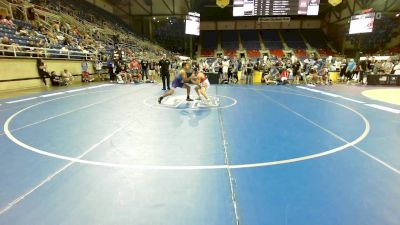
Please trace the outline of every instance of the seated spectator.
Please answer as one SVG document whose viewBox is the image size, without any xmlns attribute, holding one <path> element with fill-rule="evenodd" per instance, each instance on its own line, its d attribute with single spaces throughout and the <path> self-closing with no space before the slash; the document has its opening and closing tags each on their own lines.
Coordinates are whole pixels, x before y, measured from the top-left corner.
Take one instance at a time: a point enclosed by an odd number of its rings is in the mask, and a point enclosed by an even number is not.
<svg viewBox="0 0 400 225">
<path fill-rule="evenodd" d="M 392 63 L 390 57 L 388 60 L 383 63 L 382 67 L 385 74 L 391 74 L 392 70 L 393 70 L 394 64 Z"/>
<path fill-rule="evenodd" d="M 60 31 L 60 25 L 59 21 L 55 21 L 51 27 L 52 31 L 53 32 L 55 32 L 59 33 Z"/>
<path fill-rule="evenodd" d="M 316 84 L 322 84 L 323 80 L 322 82 L 322 77 L 318 75 L 317 70 L 317 68 L 315 67 L 309 72 L 311 73 L 307 76 L 307 80 L 309 83 Z"/>
<path fill-rule="evenodd" d="M 279 83 L 277 84 L 281 84 L 284 85 L 288 83 L 289 76 L 289 72 L 287 68 L 285 67 L 284 67 L 280 75 L 280 76 L 277 81 Z"/>
<path fill-rule="evenodd" d="M 1 41 L 2 46 L 0 46 L 0 50 L 2 54 L 2 55 L 7 56 L 13 56 L 13 54 L 11 44 L 12 44 L 10 40 L 7 36 L 4 36 Z"/>
<path fill-rule="evenodd" d="M 399 60 L 396 66 L 393 67 L 395 68 L 393 68 L 395 72 L 393 73 L 396 75 L 400 75 L 400 62 Z"/>
<path fill-rule="evenodd" d="M 18 56 L 19 54 L 20 56 L 20 54 L 22 51 L 22 49 L 19 44 L 15 43 L 12 43 L 11 46 L 12 46 L 12 50 L 16 52 Z"/>
<path fill-rule="evenodd" d="M 60 54 L 63 56 L 67 56 L 69 51 L 68 47 L 69 46 L 65 45 L 60 49 Z"/>
<path fill-rule="evenodd" d="M 50 75 L 50 78 L 52 86 L 65 86 L 66 84 L 64 80 L 63 80 L 61 76 L 57 75 L 55 71 L 52 71 Z"/>
<path fill-rule="evenodd" d="M 64 22 L 63 22 L 60 27 L 60 28 L 63 33 L 70 34 L 70 31 L 71 27 L 68 23 Z"/>
<path fill-rule="evenodd" d="M 319 71 L 318 69 L 318 74 L 321 78 L 324 84 L 327 85 L 331 84 L 332 82 L 329 78 L 328 68 L 327 65 L 324 65 Z"/>
<path fill-rule="evenodd" d="M 56 45 L 58 44 L 58 40 L 57 37 L 53 32 L 49 31 L 47 34 L 48 42 L 49 40 L 50 45 Z"/>
<path fill-rule="evenodd" d="M 16 33 L 17 35 L 22 36 L 28 36 L 29 34 L 27 29 L 26 29 L 22 26 L 18 26 Z"/>
<path fill-rule="evenodd" d="M 64 82 L 65 80 L 66 85 L 71 85 L 74 79 L 73 75 L 66 69 L 64 69 L 64 70 L 61 75 L 61 76 L 63 80 Z"/>
<path fill-rule="evenodd" d="M 6 16 L 5 19 L 4 18 L 2 24 L 6 25 L 7 26 L 12 28 L 13 26 L 14 28 L 14 24 L 10 16 Z"/>
<path fill-rule="evenodd" d="M 270 68 L 269 74 L 264 76 L 264 80 L 267 85 L 272 84 L 277 84 L 277 80 L 279 79 L 280 75 L 280 73 L 277 66 L 275 65 Z"/>
</svg>

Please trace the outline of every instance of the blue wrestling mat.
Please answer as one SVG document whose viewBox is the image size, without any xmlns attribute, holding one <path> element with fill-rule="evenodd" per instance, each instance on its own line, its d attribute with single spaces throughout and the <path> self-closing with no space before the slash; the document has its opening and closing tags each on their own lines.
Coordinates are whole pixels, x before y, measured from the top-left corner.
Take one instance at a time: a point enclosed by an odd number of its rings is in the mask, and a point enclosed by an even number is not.
<svg viewBox="0 0 400 225">
<path fill-rule="evenodd" d="M 210 101 L 185 102 L 186 93 L 181 89 L 158 105 L 157 98 L 162 94 L 160 85 L 102 85 L 0 100 L 0 119 L 2 130 L 0 134 L 0 224 L 13 225 L 42 224 L 46 225 L 63 224 L 206 225 L 348 225 L 396 225 L 400 223 L 400 107 L 372 100 L 359 94 L 340 92 L 338 87 L 279 86 L 211 86 L 208 91 Z M 197 97 L 192 87 L 192 98 Z"/>
</svg>

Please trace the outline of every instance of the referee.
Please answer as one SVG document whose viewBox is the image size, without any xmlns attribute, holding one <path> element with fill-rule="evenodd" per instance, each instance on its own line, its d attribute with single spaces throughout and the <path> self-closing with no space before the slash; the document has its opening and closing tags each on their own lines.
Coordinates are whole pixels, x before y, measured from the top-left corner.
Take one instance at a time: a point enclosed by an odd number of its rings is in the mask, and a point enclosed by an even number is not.
<svg viewBox="0 0 400 225">
<path fill-rule="evenodd" d="M 161 60 L 159 62 L 160 70 L 160 74 L 162 78 L 163 85 L 163 89 L 161 90 L 166 90 L 166 85 L 169 91 L 170 89 L 170 79 L 169 68 L 171 63 L 170 62 L 167 58 L 166 60 L 166 54 L 163 54 L 163 56 Z"/>
</svg>

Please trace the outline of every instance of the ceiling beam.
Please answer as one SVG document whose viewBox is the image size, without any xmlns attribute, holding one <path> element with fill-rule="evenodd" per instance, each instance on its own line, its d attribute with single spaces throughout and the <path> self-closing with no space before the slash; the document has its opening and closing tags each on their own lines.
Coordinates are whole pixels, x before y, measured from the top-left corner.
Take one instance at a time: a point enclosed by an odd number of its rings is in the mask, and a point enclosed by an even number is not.
<svg viewBox="0 0 400 225">
<path fill-rule="evenodd" d="M 142 9 L 148 14 L 146 15 L 151 15 L 152 14 L 151 11 L 150 11 L 143 6 L 140 2 L 137 1 L 139 0 L 134 0 L 135 3 Z"/>
<path fill-rule="evenodd" d="M 165 1 L 166 0 L 162 0 L 163 4 L 164 4 L 171 14 L 174 14 L 174 11 L 172 10 L 171 9 Z"/>
</svg>

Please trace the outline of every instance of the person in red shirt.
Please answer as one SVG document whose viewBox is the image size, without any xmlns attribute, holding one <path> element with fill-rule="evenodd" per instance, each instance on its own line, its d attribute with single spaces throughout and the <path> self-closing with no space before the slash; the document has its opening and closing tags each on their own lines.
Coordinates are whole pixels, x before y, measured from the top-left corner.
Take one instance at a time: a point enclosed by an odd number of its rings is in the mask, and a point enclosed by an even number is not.
<svg viewBox="0 0 400 225">
<path fill-rule="evenodd" d="M 279 83 L 284 84 L 286 84 L 288 82 L 289 74 L 288 70 L 287 70 L 285 67 L 281 73 L 279 80 Z"/>
<path fill-rule="evenodd" d="M 135 79 L 140 82 L 141 78 L 140 72 L 141 68 L 141 67 L 138 61 L 134 58 L 133 58 L 129 65 L 129 68 L 132 74 L 132 78 Z"/>
</svg>

